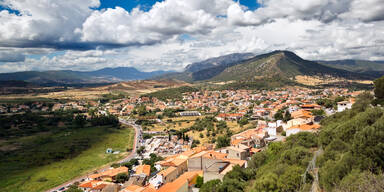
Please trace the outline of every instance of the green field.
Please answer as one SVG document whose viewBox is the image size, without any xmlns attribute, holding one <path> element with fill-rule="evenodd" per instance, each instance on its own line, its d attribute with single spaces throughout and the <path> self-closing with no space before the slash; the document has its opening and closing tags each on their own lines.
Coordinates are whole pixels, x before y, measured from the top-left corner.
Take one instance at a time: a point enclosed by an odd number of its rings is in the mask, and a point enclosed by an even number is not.
<svg viewBox="0 0 384 192">
<path fill-rule="evenodd" d="M 23 137 L 15 139 L 2 140 L 0 143 L 1 148 L 11 147 L 19 146 L 8 153 L 2 152 L 0 158 L 0 182 L 0 191 L 25 192 L 43 191 L 65 182 L 71 179 L 88 173 L 97 168 L 120 159 L 127 154 L 126 149 L 132 149 L 134 136 L 134 129 L 125 127 L 118 129 L 107 126 L 89 127 L 81 129 L 65 131 L 57 133 L 41 133 L 33 136 Z M 106 148 L 110 148 L 123 152 L 117 155 L 109 154 L 105 154 Z"/>
</svg>

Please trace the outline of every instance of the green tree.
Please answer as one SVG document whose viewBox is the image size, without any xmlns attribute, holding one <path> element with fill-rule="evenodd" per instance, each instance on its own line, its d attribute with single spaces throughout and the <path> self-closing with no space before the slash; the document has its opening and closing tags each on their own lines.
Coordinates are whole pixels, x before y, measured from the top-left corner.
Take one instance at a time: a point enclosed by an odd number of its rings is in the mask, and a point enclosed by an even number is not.
<svg viewBox="0 0 384 192">
<path fill-rule="evenodd" d="M 226 136 L 219 136 L 216 141 L 216 148 L 220 148 L 229 146 L 230 144 L 230 138 Z"/>
<path fill-rule="evenodd" d="M 276 112 L 274 116 L 274 119 L 277 120 L 283 120 L 284 119 L 283 112 L 280 110 Z"/>
<path fill-rule="evenodd" d="M 315 116 L 325 116 L 325 111 L 321 109 L 319 110 L 311 110 L 311 113 Z"/>
<path fill-rule="evenodd" d="M 298 191 L 300 187 L 300 184 L 302 179 L 302 175 L 305 170 L 303 168 L 296 166 L 289 166 L 279 178 L 277 182 L 277 185 L 279 189 L 279 191 L 292 192 Z"/>
<path fill-rule="evenodd" d="M 248 124 L 248 119 L 246 117 L 242 117 L 244 118 L 241 118 L 238 122 L 241 127 L 242 127 L 247 124 Z"/>
<path fill-rule="evenodd" d="M 146 147 L 142 146 L 138 149 L 137 148 L 137 153 L 140 155 L 142 155 L 143 152 L 144 154 L 145 148 Z"/>
<path fill-rule="evenodd" d="M 87 123 L 87 119 L 85 115 L 84 115 L 79 114 L 75 116 L 73 120 L 73 124 L 77 127 L 79 128 L 83 128 L 86 124 Z"/>
<path fill-rule="evenodd" d="M 123 183 L 129 179 L 129 178 L 128 174 L 124 173 L 119 173 L 116 177 L 115 181 L 118 183 Z"/>
<path fill-rule="evenodd" d="M 273 192 L 279 192 L 277 183 L 278 179 L 278 175 L 272 172 L 268 172 L 268 173 L 262 175 L 261 178 L 260 178 L 256 180 L 253 186 L 253 189 L 257 192 L 264 192 L 268 191 Z"/>
<path fill-rule="evenodd" d="M 377 100 L 379 100 L 381 103 L 384 99 L 384 76 L 383 76 L 379 78 L 374 81 L 374 94 Z"/>
<path fill-rule="evenodd" d="M 286 122 L 292 119 L 291 114 L 288 110 L 287 110 L 284 115 L 284 117 L 283 121 Z"/>
<path fill-rule="evenodd" d="M 201 186 L 199 191 L 202 192 L 219 192 L 219 189 L 222 183 L 219 179 L 214 179 L 216 180 L 211 180 L 205 183 Z"/>
<path fill-rule="evenodd" d="M 197 188 L 201 188 L 202 184 L 203 186 L 204 181 L 203 177 L 199 176 L 198 176 L 196 180 L 195 188 L 196 187 Z"/>
<path fill-rule="evenodd" d="M 69 186 L 69 188 L 65 191 L 68 192 L 83 192 L 83 190 L 79 189 L 77 185 L 73 185 Z"/>
</svg>

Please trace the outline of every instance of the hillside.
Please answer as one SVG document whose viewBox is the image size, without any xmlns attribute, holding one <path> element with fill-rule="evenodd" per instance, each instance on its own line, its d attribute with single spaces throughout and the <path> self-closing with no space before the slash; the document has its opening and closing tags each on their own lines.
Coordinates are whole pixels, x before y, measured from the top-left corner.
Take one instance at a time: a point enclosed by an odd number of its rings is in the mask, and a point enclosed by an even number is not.
<svg viewBox="0 0 384 192">
<path fill-rule="evenodd" d="M 377 77 L 384 75 L 384 61 L 379 61 L 359 60 L 335 60 L 331 61 L 318 61 L 319 63 L 332 67 L 349 71 L 363 73 L 371 75 Z"/>
<path fill-rule="evenodd" d="M 163 74 L 168 73 L 167 71 L 142 72 L 132 67 L 118 67 L 116 68 L 104 68 L 99 70 L 93 71 L 86 71 L 88 72 L 66 70 L 50 71 L 29 71 L 9 73 L 0 73 L 0 81 L 7 81 L 11 80 L 20 81 L 24 81 L 41 85 L 52 86 L 61 85 L 102 83 L 122 81 L 131 80 L 137 80 L 146 79 Z"/>
<path fill-rule="evenodd" d="M 160 71 L 144 72 L 140 71 L 133 67 L 118 67 L 116 68 L 104 68 L 99 70 L 87 72 L 83 72 L 84 74 L 97 77 L 107 77 L 116 78 L 122 80 L 138 80 L 152 78 L 150 77 L 161 75 L 167 73 L 169 73 L 169 71 Z"/>
<path fill-rule="evenodd" d="M 349 87 L 367 88 L 372 82 L 370 81 L 378 75 L 373 75 L 371 71 L 347 70 L 320 63 L 313 61 L 304 60 L 292 52 L 286 51 L 276 51 L 256 56 L 250 58 L 250 54 L 245 54 L 240 60 L 240 56 L 232 57 L 235 54 L 224 56 L 219 58 L 214 58 L 189 65 L 186 67 L 184 72 L 166 74 L 156 78 L 159 79 L 176 79 L 192 83 L 193 82 L 221 83 L 225 82 L 224 88 L 234 88 L 238 87 L 250 89 L 280 87 L 286 85 L 295 85 L 324 86 L 338 84 Z M 222 62 L 218 64 L 224 58 L 231 58 L 226 62 Z M 216 84 L 212 87 L 218 87 Z M 232 58 L 237 58 L 237 60 Z"/>
<path fill-rule="evenodd" d="M 217 81 L 242 80 L 249 80 L 277 76 L 288 79 L 293 79 L 297 76 L 303 75 L 304 76 L 315 76 L 324 77 L 326 76 L 343 78 L 350 79 L 370 79 L 370 77 L 360 74 L 340 69 L 332 68 L 312 61 L 308 61 L 301 58 L 292 52 L 286 51 L 277 51 L 255 57 L 236 65 L 225 69 L 217 75 L 213 76 L 210 80 Z M 207 73 L 199 73 L 200 77 L 201 76 Z M 213 69 L 210 71 L 219 71 Z"/>
<path fill-rule="evenodd" d="M 154 79 L 175 79 L 187 82 L 192 82 L 196 81 L 205 80 L 211 78 L 212 76 L 208 71 L 212 69 L 215 71 L 221 71 L 228 67 L 233 66 L 239 63 L 252 57 L 255 54 L 249 53 L 234 53 L 232 54 L 225 55 L 218 57 L 216 57 L 201 61 L 190 64 L 185 67 L 183 72 L 177 72 L 164 74 L 154 77 Z M 201 77 L 196 74 L 203 74 Z"/>
<path fill-rule="evenodd" d="M 242 61 L 250 58 L 255 55 L 251 53 L 232 53 L 234 54 L 223 55 L 223 56 L 211 58 L 200 62 L 196 62 L 186 66 L 185 68 L 185 72 L 197 72 L 202 70 L 219 66 L 231 66 L 231 65 Z"/>
<path fill-rule="evenodd" d="M 384 110 L 380 107 L 373 107 L 368 104 L 372 102 L 372 96 L 366 93 L 358 97 L 356 102 L 351 109 L 328 117 L 322 121 L 322 127 L 319 133 L 312 133 L 304 132 L 288 137 L 285 142 L 274 142 L 269 144 L 266 150 L 255 154 L 248 163 L 248 168 L 243 169 L 237 166 L 225 175 L 222 182 L 219 180 L 213 180 L 203 184 L 200 190 L 201 192 L 218 191 L 230 191 L 234 192 L 247 191 L 251 192 L 274 191 L 335 191 L 339 192 L 350 191 L 382 191 L 384 184 L 383 180 L 384 162 L 383 158 L 384 132 Z M 310 164 L 315 167 L 314 171 L 306 171 Z M 315 177 L 318 170 L 318 181 Z M 313 158 L 316 153 L 317 159 Z"/>
</svg>

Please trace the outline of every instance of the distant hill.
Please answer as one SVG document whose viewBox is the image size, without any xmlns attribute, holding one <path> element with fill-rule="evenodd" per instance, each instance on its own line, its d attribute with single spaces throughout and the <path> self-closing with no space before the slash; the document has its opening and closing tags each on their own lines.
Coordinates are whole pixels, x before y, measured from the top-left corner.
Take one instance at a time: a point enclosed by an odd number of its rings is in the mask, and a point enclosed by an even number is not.
<svg viewBox="0 0 384 192">
<path fill-rule="evenodd" d="M 366 75 L 326 66 L 313 61 L 304 60 L 291 51 L 275 51 L 270 53 L 265 54 L 254 57 L 236 65 L 224 69 L 220 68 L 214 68 L 196 73 L 195 75 L 195 79 L 205 79 L 197 77 L 205 76 L 211 80 L 218 81 L 241 80 L 247 80 L 277 76 L 289 79 L 293 79 L 297 76 L 318 76 L 322 77 L 327 76 L 351 79 L 370 79 L 370 77 Z M 216 75 L 206 75 L 212 73 Z"/>
<path fill-rule="evenodd" d="M 251 57 L 255 55 L 251 53 L 232 53 L 234 54 L 230 54 L 218 57 L 211 58 L 200 62 L 196 62 L 186 66 L 185 68 L 185 72 L 197 72 L 202 70 L 219 66 L 230 66 L 235 63 L 251 58 Z"/>
<path fill-rule="evenodd" d="M 0 88 L 7 87 L 7 88 L 10 87 L 36 87 L 36 85 L 23 81 L 11 80 L 9 81 L 0 81 Z"/>
<path fill-rule="evenodd" d="M 151 78 L 151 77 L 161 75 L 163 74 L 173 72 L 171 71 L 160 71 L 146 72 L 142 72 L 133 67 L 118 67 L 116 68 L 104 68 L 96 71 L 84 72 L 84 74 L 92 76 L 101 77 L 110 77 L 117 78 L 123 80 L 139 80 Z"/>
<path fill-rule="evenodd" d="M 154 79 L 175 79 L 187 82 L 191 82 L 196 81 L 210 79 L 207 77 L 200 77 L 195 74 L 202 72 L 203 72 L 203 76 L 207 75 L 210 77 L 211 75 L 205 73 L 204 71 L 212 69 L 217 70 L 218 68 L 223 69 L 224 69 L 237 64 L 254 56 L 254 54 L 252 53 L 232 53 L 234 54 L 223 55 L 223 56 L 211 58 L 203 61 L 197 62 L 190 64 L 185 67 L 183 72 L 180 72 L 168 73 L 164 75 L 155 76 Z"/>
<path fill-rule="evenodd" d="M 278 79 L 285 82 L 294 81 L 297 76 L 314 76 L 322 78 L 332 77 L 333 78 L 356 79 L 374 79 L 370 74 L 346 70 L 319 63 L 318 62 L 305 60 L 301 58 L 294 53 L 289 51 L 275 51 L 269 53 L 251 57 L 250 58 L 248 53 L 244 58 L 248 58 L 236 62 L 234 61 L 219 65 L 214 65 L 205 61 L 211 61 L 218 58 L 214 58 L 187 66 L 184 72 L 167 74 L 162 76 L 162 78 L 175 79 L 181 80 L 189 82 L 204 81 L 255 81 L 261 79 Z M 203 63 L 207 63 L 207 67 L 202 66 Z M 199 67 L 200 70 L 196 71 Z"/>
<path fill-rule="evenodd" d="M 120 67 L 116 68 L 104 68 L 99 70 L 86 72 L 66 70 L 50 71 L 29 71 L 9 73 L 0 73 L 0 81 L 8 81 L 12 80 L 19 81 L 24 81 L 41 85 L 55 85 L 78 84 L 83 84 L 104 83 L 121 81 L 134 80 L 139 80 L 146 79 L 163 74 L 170 72 L 165 71 L 142 72 L 132 67 Z"/>
<path fill-rule="evenodd" d="M 318 61 L 319 63 L 327 65 L 327 66 L 345 70 L 354 72 L 363 73 L 369 75 L 376 76 L 374 77 L 379 77 L 384 75 L 384 61 L 378 61 L 358 60 L 335 60 L 331 61 Z"/>
</svg>

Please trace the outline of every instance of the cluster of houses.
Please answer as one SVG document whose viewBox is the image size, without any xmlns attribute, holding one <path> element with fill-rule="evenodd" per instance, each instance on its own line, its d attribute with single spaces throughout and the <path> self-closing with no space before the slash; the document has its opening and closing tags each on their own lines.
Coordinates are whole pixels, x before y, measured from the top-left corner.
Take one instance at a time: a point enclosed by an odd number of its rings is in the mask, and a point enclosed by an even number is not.
<svg viewBox="0 0 384 192">
<path fill-rule="evenodd" d="M 9 104 L 11 103 L 4 104 L 0 104 L 0 114 L 11 113 L 9 114 L 16 113 L 35 112 L 46 112 L 64 110 L 62 111 L 69 110 L 76 110 L 84 112 L 86 112 L 91 103 L 96 103 L 96 102 L 74 101 L 70 101 L 72 102 L 63 103 L 41 102 L 34 102 L 27 104 Z"/>
<path fill-rule="evenodd" d="M 130 115 L 136 106 L 144 104 L 148 110 L 162 111 L 166 109 L 181 109 L 185 110 L 176 114 L 180 116 L 200 116 L 204 113 L 213 114 L 218 121 L 236 121 L 246 117 L 251 120 L 257 120 L 257 127 L 230 136 L 230 146 L 216 149 L 211 145 L 207 145 L 191 148 L 193 138 L 186 141 L 175 136 L 162 135 L 140 140 L 145 148 L 142 158 L 149 158 L 152 152 L 165 158 L 155 163 L 153 167 L 143 164 L 143 160 L 139 160 L 141 165 L 135 166 L 130 171 L 127 167 L 112 168 L 100 173 L 89 175 L 86 180 L 78 186 L 83 190 L 89 192 L 115 191 L 130 192 L 188 192 L 197 190 L 195 186 L 200 178 L 205 182 L 216 179 L 223 179 L 224 175 L 232 170 L 234 166 L 247 167 L 247 162 L 253 154 L 260 152 L 268 143 L 281 138 L 283 132 L 287 136 L 301 132 L 313 132 L 318 131 L 320 127 L 319 123 L 322 117 L 314 115 L 312 111 L 324 110 L 326 114 L 331 114 L 337 111 L 342 111 L 352 107 L 355 98 L 360 92 L 350 92 L 346 89 L 333 88 L 321 90 L 311 90 L 303 88 L 288 88 L 279 90 L 271 91 L 228 90 L 185 93 L 182 100 L 162 101 L 155 98 L 143 97 L 132 97 L 128 99 L 120 99 L 104 105 L 102 110 L 117 115 Z M 338 96 L 345 96 L 346 100 L 337 103 L 337 108 L 328 109 L 315 103 L 316 99 L 328 98 L 329 95 Z M 289 112 L 290 118 L 284 121 L 275 119 L 275 114 L 282 110 Z M 130 178 L 123 183 L 116 182 L 117 174 L 126 173 Z"/>
<path fill-rule="evenodd" d="M 161 156 L 166 156 L 176 154 L 183 152 L 189 148 L 190 148 L 192 144 L 193 138 L 192 138 L 188 141 L 182 140 L 184 139 L 180 139 L 175 135 L 170 137 L 167 135 L 168 136 L 163 136 L 159 135 L 161 136 L 155 136 L 151 138 L 142 141 L 142 146 L 144 146 L 146 151 L 143 155 L 144 158 L 149 158 L 150 153 L 155 153 Z"/>
<path fill-rule="evenodd" d="M 104 106 L 105 110 L 112 114 L 121 115 L 130 115 L 137 105 L 144 104 L 147 110 L 156 110 L 161 112 L 165 109 L 181 109 L 185 111 L 176 114 L 180 116 L 200 116 L 202 113 L 217 114 L 217 118 L 221 120 L 237 120 L 241 118 L 246 114 L 251 113 L 251 119 L 273 120 L 274 114 L 280 109 L 288 107 L 290 112 L 298 110 L 300 105 L 313 104 L 316 99 L 329 98 L 329 96 L 336 96 L 353 97 L 357 96 L 360 92 L 351 92 L 347 89 L 335 88 L 323 89 L 289 88 L 270 91 L 264 90 L 257 91 L 249 90 L 239 90 L 205 91 L 184 93 L 181 100 L 171 100 L 163 101 L 153 97 L 141 97 L 137 96 L 126 99 L 121 99 L 108 103 Z M 328 109 L 328 114 L 343 110 L 350 107 L 352 103 L 348 100 L 339 103 L 337 109 Z"/>
<path fill-rule="evenodd" d="M 242 144 L 237 144 L 225 148 L 213 150 L 203 146 L 190 149 L 180 153 L 168 156 L 163 160 L 156 162 L 154 166 L 157 171 L 151 172 L 151 165 L 139 165 L 130 170 L 125 167 L 112 168 L 100 173 L 96 173 L 88 176 L 86 181 L 80 183 L 78 187 L 84 191 L 89 192 L 115 191 L 130 192 L 188 192 L 194 190 L 199 176 L 203 179 L 203 183 L 215 179 L 222 179 L 226 173 L 232 170 L 234 166 L 247 167 L 247 161 L 253 153 L 260 151 Z M 129 175 L 129 179 L 125 183 L 119 184 L 115 183 L 117 175 L 123 173 Z"/>
</svg>

